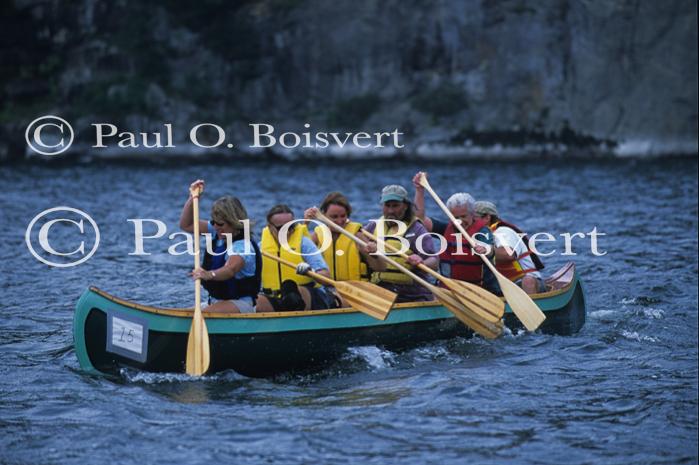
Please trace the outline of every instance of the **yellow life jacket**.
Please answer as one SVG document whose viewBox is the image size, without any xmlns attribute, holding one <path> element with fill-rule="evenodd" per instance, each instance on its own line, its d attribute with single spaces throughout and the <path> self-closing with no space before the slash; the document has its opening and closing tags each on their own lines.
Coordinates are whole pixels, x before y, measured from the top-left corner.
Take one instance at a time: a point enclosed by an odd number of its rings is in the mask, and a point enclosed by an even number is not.
<svg viewBox="0 0 699 465">
<path fill-rule="evenodd" d="M 391 264 L 386 263 L 386 271 L 374 271 L 371 276 L 371 282 L 374 283 L 384 282 L 404 285 L 413 284 L 412 278 L 402 272 Z M 389 247 L 385 247 L 388 255 L 395 261 L 409 269 L 412 267 L 407 260 L 398 255 L 394 255 L 388 252 Z M 399 239 L 391 237 L 384 240 L 388 244 L 401 251 L 402 245 Z M 391 236 L 402 236 L 409 231 L 412 226 L 419 219 L 413 218 L 402 235 L 393 233 Z M 389 222 L 384 222 L 384 236 L 388 235 L 390 227 L 395 223 Z M 405 253 L 409 255 L 415 251 L 409 250 Z M 374 235 L 378 237 L 378 234 L 375 230 Z M 377 221 L 377 228 L 381 222 Z M 383 220 L 382 216 L 379 220 Z"/>
<path fill-rule="evenodd" d="M 361 260 L 361 256 L 355 241 L 343 235 L 341 235 L 332 241 L 332 245 L 323 251 L 323 256 L 329 267 L 332 279 L 340 281 L 351 280 L 359 280 L 368 281 L 369 275 L 367 265 Z M 362 225 L 356 222 L 350 222 L 344 228 L 355 236 L 360 229 Z M 315 230 L 318 241 L 319 248 L 323 246 L 324 237 L 323 232 L 324 228 L 318 227 Z"/>
<path fill-rule="evenodd" d="M 262 272 L 261 276 L 263 292 L 268 295 L 274 296 L 279 293 L 283 281 L 290 279 L 294 281 L 299 285 L 304 285 L 315 282 L 309 277 L 296 274 L 294 269 L 264 256 L 262 258 Z M 297 223 L 296 227 L 292 233 L 287 237 L 288 245 L 293 251 L 293 253 L 280 245 L 269 230 L 269 227 L 265 227 L 262 232 L 261 243 L 261 250 L 277 256 L 296 264 L 298 264 L 304 261 L 301 255 L 301 243 L 304 236 L 308 237 L 307 226 Z"/>
</svg>

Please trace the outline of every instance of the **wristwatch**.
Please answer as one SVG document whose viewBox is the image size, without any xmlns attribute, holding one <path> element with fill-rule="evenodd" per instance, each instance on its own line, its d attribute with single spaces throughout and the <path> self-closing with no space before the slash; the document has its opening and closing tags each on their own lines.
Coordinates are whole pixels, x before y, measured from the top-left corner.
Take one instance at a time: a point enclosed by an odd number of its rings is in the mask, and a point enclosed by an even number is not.
<svg viewBox="0 0 699 465">
<path fill-rule="evenodd" d="M 211 273 L 211 280 L 214 280 L 216 276 L 216 273 L 214 271 L 210 271 Z"/>
</svg>

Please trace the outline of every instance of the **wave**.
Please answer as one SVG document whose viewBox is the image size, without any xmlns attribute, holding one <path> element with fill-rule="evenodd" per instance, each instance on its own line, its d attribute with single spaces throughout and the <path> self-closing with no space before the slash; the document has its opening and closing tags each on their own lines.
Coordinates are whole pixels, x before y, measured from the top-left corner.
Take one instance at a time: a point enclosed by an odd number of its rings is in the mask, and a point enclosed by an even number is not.
<svg viewBox="0 0 699 465">
<path fill-rule="evenodd" d="M 645 342 L 656 343 L 660 341 L 658 337 L 643 335 L 635 331 L 622 330 L 620 333 L 621 336 L 629 340 L 640 342 Z"/>
<path fill-rule="evenodd" d="M 348 351 L 350 358 L 356 358 L 361 360 L 374 370 L 380 370 L 390 368 L 395 365 L 396 361 L 395 355 L 393 352 L 373 346 L 359 346 L 355 347 L 350 347 Z"/>
</svg>

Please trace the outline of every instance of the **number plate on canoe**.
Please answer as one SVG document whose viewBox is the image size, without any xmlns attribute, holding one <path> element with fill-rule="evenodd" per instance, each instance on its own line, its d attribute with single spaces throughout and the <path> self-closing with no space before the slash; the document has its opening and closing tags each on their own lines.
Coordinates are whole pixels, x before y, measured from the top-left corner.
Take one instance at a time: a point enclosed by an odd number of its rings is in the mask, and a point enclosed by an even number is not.
<svg viewBox="0 0 699 465">
<path fill-rule="evenodd" d="M 117 354 L 139 362 L 145 363 L 147 358 L 148 338 L 148 323 L 145 319 L 115 312 L 107 312 L 107 326 L 106 351 Z"/>
</svg>

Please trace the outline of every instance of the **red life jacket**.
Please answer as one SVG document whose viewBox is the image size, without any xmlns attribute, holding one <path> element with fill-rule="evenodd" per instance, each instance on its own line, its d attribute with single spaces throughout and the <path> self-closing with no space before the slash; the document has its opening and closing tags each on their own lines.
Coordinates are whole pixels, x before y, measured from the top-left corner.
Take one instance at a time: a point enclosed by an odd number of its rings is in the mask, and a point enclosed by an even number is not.
<svg viewBox="0 0 699 465">
<path fill-rule="evenodd" d="M 440 267 L 442 274 L 451 278 L 469 282 L 480 286 L 483 284 L 484 266 L 483 259 L 475 253 L 465 238 L 461 239 L 461 252 L 457 248 L 457 238 L 454 234 L 460 234 L 457 228 L 450 222 L 445 231 L 445 238 L 447 242 L 447 247 L 445 251 L 440 254 Z M 484 227 L 488 226 L 484 220 L 480 219 L 476 219 L 465 231 L 472 237 Z"/>
<path fill-rule="evenodd" d="M 522 241 L 528 250 L 525 253 L 520 255 L 514 260 L 506 262 L 496 261 L 496 268 L 499 272 L 512 281 L 516 281 L 522 278 L 525 274 L 541 270 L 544 266 L 540 259 L 536 254 L 532 252 L 529 246 L 529 241 L 527 236 L 523 234 Z M 489 227 L 494 233 L 499 227 L 504 226 L 510 228 L 520 235 L 524 233 L 516 225 L 500 220 Z M 527 268 L 522 264 L 520 260 L 529 256 L 534 264 L 535 268 Z"/>
</svg>

